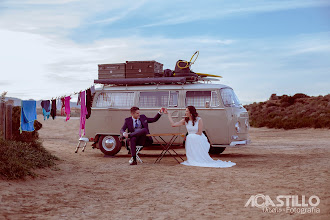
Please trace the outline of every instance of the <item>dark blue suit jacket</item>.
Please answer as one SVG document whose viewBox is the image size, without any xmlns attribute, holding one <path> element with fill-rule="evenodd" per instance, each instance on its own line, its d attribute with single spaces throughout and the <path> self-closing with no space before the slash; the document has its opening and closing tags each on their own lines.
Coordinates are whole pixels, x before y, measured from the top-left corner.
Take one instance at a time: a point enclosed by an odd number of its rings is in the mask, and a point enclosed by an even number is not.
<svg viewBox="0 0 330 220">
<path fill-rule="evenodd" d="M 153 118 L 149 118 L 142 114 L 139 119 L 140 119 L 142 127 L 147 129 L 147 134 L 150 134 L 148 126 L 148 123 L 152 123 L 158 121 L 161 116 L 158 112 L 157 115 Z M 134 132 L 133 121 L 132 117 L 128 117 L 127 119 L 126 117 L 124 124 L 121 129 L 120 132 L 122 134 L 128 129 L 129 134 L 130 133 Z M 148 139 L 152 141 L 152 139 L 151 137 L 147 137 L 150 138 Z"/>
</svg>

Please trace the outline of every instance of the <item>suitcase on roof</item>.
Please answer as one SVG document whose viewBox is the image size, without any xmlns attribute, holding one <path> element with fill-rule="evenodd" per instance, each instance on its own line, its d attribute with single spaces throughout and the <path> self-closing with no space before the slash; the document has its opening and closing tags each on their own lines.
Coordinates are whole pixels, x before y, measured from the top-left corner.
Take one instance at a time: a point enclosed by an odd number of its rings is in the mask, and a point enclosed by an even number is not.
<svg viewBox="0 0 330 220">
<path fill-rule="evenodd" d="M 160 63 L 153 60 L 154 61 L 126 61 L 126 78 L 146 78 L 159 77 L 163 75 L 163 64 Z"/>
<path fill-rule="evenodd" d="M 114 64 L 99 64 L 98 67 L 98 78 L 100 79 L 104 79 L 121 78 L 125 78 L 126 68 L 126 63 L 118 63 Z"/>
</svg>

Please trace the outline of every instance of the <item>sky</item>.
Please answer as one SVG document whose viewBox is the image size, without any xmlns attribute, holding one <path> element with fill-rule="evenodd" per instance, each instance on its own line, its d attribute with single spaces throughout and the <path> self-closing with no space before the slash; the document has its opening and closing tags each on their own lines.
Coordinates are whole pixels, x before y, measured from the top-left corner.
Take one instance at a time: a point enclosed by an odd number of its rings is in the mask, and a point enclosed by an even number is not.
<svg viewBox="0 0 330 220">
<path fill-rule="evenodd" d="M 313 96 L 330 94 L 330 0 L 209 0 L 197 1 L 169 0 L 165 1 L 157 0 L 92 0 L 0 0 L 0 93 L 7 91 L 7 96 L 25 99 L 48 99 L 72 94 L 90 88 L 98 76 L 97 64 L 118 63 L 136 60 L 155 60 L 164 64 L 164 69 L 174 69 L 177 59 L 189 60 L 196 50 L 200 52 L 198 59 L 191 67 L 192 71 L 223 76 L 219 83 L 232 87 L 243 104 L 265 101 L 274 93 L 278 95 L 302 93 Z"/>
</svg>

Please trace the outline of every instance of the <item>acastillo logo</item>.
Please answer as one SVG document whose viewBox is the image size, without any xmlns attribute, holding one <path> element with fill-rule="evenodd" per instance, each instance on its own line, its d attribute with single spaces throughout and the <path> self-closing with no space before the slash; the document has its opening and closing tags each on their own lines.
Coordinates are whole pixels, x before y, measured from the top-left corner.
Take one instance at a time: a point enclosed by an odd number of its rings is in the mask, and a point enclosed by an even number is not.
<svg viewBox="0 0 330 220">
<path fill-rule="evenodd" d="M 245 205 L 245 207 L 251 206 L 252 207 L 262 208 L 264 212 L 274 213 L 278 212 L 295 213 L 305 214 L 306 213 L 320 213 L 320 209 L 316 207 L 320 204 L 320 200 L 318 196 L 314 195 L 307 197 L 304 195 L 300 196 L 296 195 L 278 195 L 275 199 L 271 199 L 269 195 L 258 194 L 256 195 L 252 195 L 248 200 Z"/>
</svg>

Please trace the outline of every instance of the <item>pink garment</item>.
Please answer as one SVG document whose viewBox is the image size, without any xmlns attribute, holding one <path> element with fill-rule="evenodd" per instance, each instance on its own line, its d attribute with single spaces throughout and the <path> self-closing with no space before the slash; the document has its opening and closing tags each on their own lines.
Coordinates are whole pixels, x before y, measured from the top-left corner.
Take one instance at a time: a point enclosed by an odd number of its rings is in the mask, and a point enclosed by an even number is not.
<svg viewBox="0 0 330 220">
<path fill-rule="evenodd" d="M 70 96 L 66 96 L 68 97 L 65 97 L 65 106 L 66 120 L 67 122 L 70 118 L 70 101 L 71 97 Z"/>
<path fill-rule="evenodd" d="M 80 102 L 81 108 L 80 123 L 80 127 L 79 134 L 81 138 L 84 134 L 85 136 L 85 129 L 86 115 L 88 114 L 85 102 L 85 91 L 81 92 L 80 93 Z M 82 128 L 84 131 L 82 136 L 81 132 Z"/>
<path fill-rule="evenodd" d="M 64 112 L 65 106 L 65 99 L 63 98 L 61 98 L 60 102 L 61 100 L 61 116 L 64 116 L 65 110 Z"/>
</svg>

